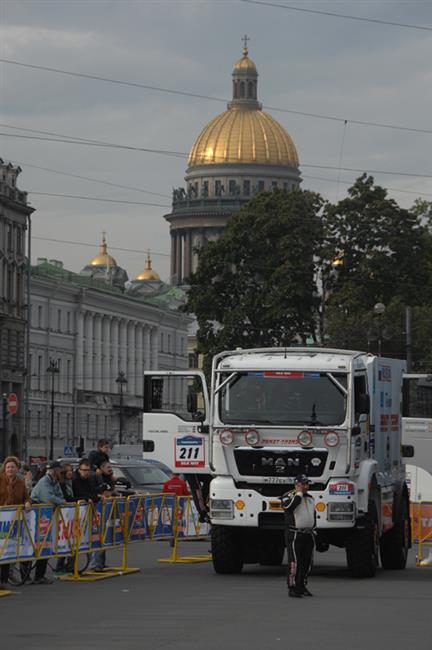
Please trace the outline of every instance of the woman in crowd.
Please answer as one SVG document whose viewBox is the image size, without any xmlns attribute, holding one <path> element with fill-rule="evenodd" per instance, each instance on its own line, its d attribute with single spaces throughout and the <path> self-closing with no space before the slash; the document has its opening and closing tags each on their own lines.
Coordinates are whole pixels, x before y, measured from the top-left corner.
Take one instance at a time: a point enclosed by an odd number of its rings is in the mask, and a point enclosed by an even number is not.
<svg viewBox="0 0 432 650">
<path fill-rule="evenodd" d="M 30 510 L 31 504 L 27 488 L 23 479 L 18 476 L 18 472 L 20 468 L 20 462 L 18 458 L 14 456 L 7 456 L 0 468 L 0 506 L 11 506 L 24 505 L 26 510 Z M 0 570 L 0 589 L 6 589 L 9 575 L 9 564 L 2 564 Z"/>
</svg>

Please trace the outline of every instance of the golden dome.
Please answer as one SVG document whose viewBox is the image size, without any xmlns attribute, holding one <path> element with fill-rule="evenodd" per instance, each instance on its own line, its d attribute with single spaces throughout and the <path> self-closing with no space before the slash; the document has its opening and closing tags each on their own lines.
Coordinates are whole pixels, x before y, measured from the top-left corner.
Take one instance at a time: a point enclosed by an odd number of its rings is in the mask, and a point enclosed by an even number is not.
<svg viewBox="0 0 432 650">
<path fill-rule="evenodd" d="M 282 126 L 268 114 L 256 106 L 247 106 L 235 105 L 233 101 L 229 109 L 211 120 L 198 136 L 190 151 L 188 162 L 189 166 L 212 164 L 251 163 L 267 165 L 298 167 L 299 161 L 296 148 L 290 136 Z"/>
<path fill-rule="evenodd" d="M 136 278 L 136 280 L 149 280 L 160 281 L 160 277 L 158 273 L 153 270 L 152 267 L 150 253 L 148 250 L 147 258 L 145 264 L 145 270 L 139 274 Z"/>
<path fill-rule="evenodd" d="M 257 75 L 257 69 L 255 64 L 248 56 L 248 52 L 247 48 L 244 48 L 242 58 L 237 61 L 234 66 L 233 75 L 237 72 L 251 72 Z"/>
<path fill-rule="evenodd" d="M 103 233 L 102 240 L 100 245 L 99 254 L 93 258 L 90 262 L 90 266 L 106 266 L 117 267 L 117 263 L 115 259 L 107 253 L 107 247 L 105 233 Z"/>
</svg>

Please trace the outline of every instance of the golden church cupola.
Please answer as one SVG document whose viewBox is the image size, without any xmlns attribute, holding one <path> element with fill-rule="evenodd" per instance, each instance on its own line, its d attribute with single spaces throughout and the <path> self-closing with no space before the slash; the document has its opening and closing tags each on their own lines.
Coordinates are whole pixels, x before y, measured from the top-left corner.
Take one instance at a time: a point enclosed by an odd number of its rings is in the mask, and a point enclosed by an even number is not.
<svg viewBox="0 0 432 650">
<path fill-rule="evenodd" d="M 257 108 L 262 108 L 258 101 L 258 93 L 257 89 L 258 75 L 257 69 L 255 64 L 249 57 L 247 42 L 249 39 L 246 35 L 243 39 L 244 43 L 242 58 L 238 60 L 234 66 L 232 75 L 233 81 L 233 92 L 232 101 L 228 104 L 228 108 L 241 107 L 247 105 Z"/>
</svg>

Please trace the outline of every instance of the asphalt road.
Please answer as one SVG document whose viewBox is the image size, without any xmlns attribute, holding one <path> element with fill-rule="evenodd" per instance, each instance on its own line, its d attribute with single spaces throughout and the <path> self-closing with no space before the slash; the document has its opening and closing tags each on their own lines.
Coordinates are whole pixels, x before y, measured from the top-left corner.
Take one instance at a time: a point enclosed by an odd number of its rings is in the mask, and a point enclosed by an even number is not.
<svg viewBox="0 0 432 650">
<path fill-rule="evenodd" d="M 307 599 L 287 599 L 283 568 L 267 568 L 249 565 L 240 576 L 216 576 L 210 563 L 196 564 L 159 564 L 156 559 L 169 556 L 168 543 L 154 542 L 130 546 L 130 564 L 141 568 L 140 573 L 97 582 L 76 584 L 57 581 L 53 586 L 26 586 L 14 589 L 15 595 L 0 599 L 0 644 L 6 650 L 133 650 L 137 649 L 156 650 L 328 650 L 427 650 L 432 644 L 432 569 L 419 569 L 414 567 L 414 552 L 411 550 L 410 565 L 405 571 L 381 571 L 373 580 L 352 580 L 346 572 L 344 553 L 335 549 L 319 555 L 309 585 L 316 597 Z M 207 542 L 191 542 L 180 545 L 182 554 L 204 554 L 208 548 Z M 118 553 L 109 552 L 109 560 L 118 561 Z"/>
</svg>

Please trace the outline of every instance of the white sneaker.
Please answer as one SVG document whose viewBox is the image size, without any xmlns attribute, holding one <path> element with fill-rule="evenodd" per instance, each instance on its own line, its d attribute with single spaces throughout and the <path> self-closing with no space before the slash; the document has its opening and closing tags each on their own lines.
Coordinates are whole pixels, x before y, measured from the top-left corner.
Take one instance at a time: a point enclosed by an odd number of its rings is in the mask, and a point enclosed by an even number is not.
<svg viewBox="0 0 432 650">
<path fill-rule="evenodd" d="M 432 566 L 432 552 L 430 551 L 428 556 L 424 558 L 420 561 L 419 566 L 426 567 Z"/>
</svg>

